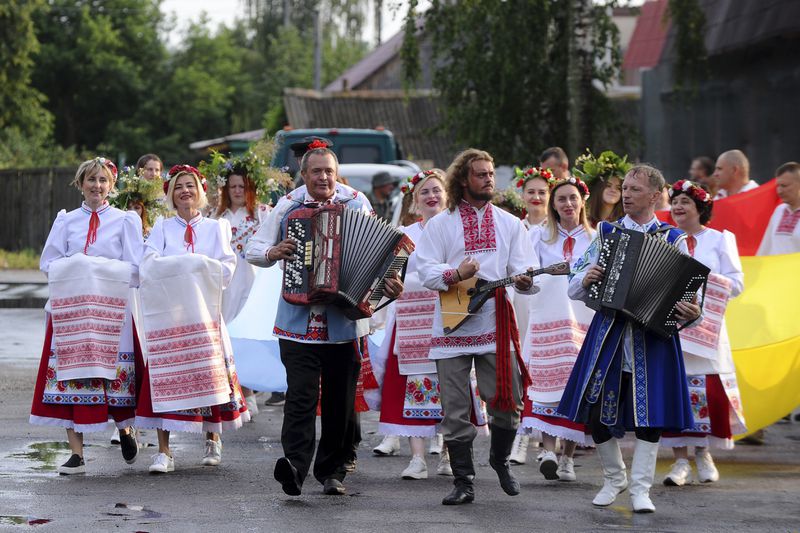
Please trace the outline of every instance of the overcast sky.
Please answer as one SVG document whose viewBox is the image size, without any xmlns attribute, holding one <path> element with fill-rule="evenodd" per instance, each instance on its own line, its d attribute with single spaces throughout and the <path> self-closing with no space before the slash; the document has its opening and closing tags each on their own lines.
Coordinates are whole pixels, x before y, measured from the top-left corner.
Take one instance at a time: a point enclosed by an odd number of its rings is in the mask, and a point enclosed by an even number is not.
<svg viewBox="0 0 800 533">
<path fill-rule="evenodd" d="M 161 8 L 164 13 L 177 15 L 180 29 L 184 29 L 185 22 L 198 20 L 201 13 L 205 10 L 214 28 L 220 23 L 230 25 L 237 18 L 244 17 L 244 9 L 242 0 L 163 0 Z M 399 30 L 402 25 L 402 17 L 405 12 L 404 7 L 398 11 L 389 12 L 388 4 L 398 4 L 393 0 L 386 2 L 387 8 L 383 18 L 383 39 L 386 40 Z M 169 42 L 174 45 L 180 42 L 180 31 L 170 34 Z M 373 33 L 370 20 L 370 30 L 364 33 L 369 35 Z"/>
</svg>

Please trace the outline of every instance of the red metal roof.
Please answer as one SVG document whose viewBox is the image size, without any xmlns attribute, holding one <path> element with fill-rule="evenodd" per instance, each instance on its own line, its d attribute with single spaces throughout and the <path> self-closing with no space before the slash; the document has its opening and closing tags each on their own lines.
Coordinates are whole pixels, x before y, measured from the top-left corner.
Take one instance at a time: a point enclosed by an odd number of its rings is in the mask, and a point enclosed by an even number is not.
<svg viewBox="0 0 800 533">
<path fill-rule="evenodd" d="M 668 0 L 649 0 L 642 5 L 640 15 L 623 61 L 623 69 L 652 68 L 658 64 L 666 41 L 669 25 L 664 18 L 668 5 Z"/>
</svg>

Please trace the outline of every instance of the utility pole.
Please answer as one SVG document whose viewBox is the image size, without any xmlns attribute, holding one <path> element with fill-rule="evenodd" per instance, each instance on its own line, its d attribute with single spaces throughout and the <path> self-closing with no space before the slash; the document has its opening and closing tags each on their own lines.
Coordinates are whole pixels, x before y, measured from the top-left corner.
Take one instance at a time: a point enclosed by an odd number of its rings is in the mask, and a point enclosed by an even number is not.
<svg viewBox="0 0 800 533">
<path fill-rule="evenodd" d="M 315 91 L 321 91 L 321 80 L 322 58 L 322 19 L 319 8 L 315 11 L 314 20 L 314 87 Z"/>
</svg>

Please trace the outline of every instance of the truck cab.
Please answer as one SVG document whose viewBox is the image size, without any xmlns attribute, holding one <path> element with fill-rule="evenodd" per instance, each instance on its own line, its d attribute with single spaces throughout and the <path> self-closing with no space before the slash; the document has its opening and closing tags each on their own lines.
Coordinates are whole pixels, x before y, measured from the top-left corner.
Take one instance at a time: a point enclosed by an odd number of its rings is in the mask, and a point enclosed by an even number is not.
<svg viewBox="0 0 800 533">
<path fill-rule="evenodd" d="M 299 165 L 290 148 L 291 144 L 309 136 L 315 136 L 327 138 L 333 142 L 332 148 L 340 163 L 386 163 L 402 159 L 399 148 L 392 133 L 384 129 L 323 128 L 312 129 L 291 129 L 279 131 L 275 136 L 277 149 L 271 165 L 278 168 L 288 167 L 290 175 L 295 175 L 299 170 Z"/>
</svg>

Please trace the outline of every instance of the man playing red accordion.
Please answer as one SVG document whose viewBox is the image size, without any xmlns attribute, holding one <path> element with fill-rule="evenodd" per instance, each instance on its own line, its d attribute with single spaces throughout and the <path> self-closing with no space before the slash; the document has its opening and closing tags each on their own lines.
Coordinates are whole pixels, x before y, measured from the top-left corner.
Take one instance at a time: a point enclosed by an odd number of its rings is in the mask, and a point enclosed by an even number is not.
<svg viewBox="0 0 800 533">
<path fill-rule="evenodd" d="M 286 368 L 288 384 L 281 437 L 285 456 L 277 461 L 273 474 L 287 495 L 299 495 L 314 454 L 316 411 L 318 401 L 321 406 L 321 435 L 314 465 L 314 476 L 323 486 L 324 493 L 330 495 L 344 494 L 345 462 L 351 451 L 355 420 L 354 404 L 361 357 L 358 340 L 369 332 L 368 319 L 351 320 L 345 316 L 341 308 L 333 305 L 292 305 L 280 299 L 273 333 L 279 340 L 282 362 Z M 281 198 L 265 223 L 248 243 L 247 252 L 248 261 L 258 266 L 269 267 L 282 260 L 293 260 L 296 250 L 295 242 L 287 236 L 287 216 L 298 209 L 341 203 L 347 208 L 370 213 L 369 205 L 362 194 L 336 181 L 338 173 L 338 161 L 333 151 L 324 147 L 312 147 L 301 160 L 301 174 L 306 186 Z M 384 294 L 393 299 L 402 292 L 402 281 L 386 277 Z"/>
</svg>

